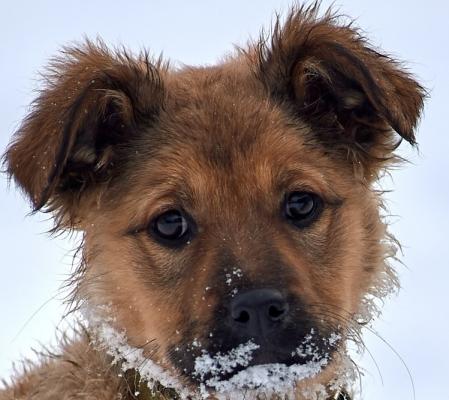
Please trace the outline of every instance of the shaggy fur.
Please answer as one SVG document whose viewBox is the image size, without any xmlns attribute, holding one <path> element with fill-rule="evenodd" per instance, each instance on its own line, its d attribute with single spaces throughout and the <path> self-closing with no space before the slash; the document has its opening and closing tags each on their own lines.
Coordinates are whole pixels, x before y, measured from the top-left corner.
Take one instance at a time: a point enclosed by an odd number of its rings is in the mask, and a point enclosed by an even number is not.
<svg viewBox="0 0 449 400">
<path fill-rule="evenodd" d="M 415 129 L 423 105 L 424 89 L 395 61 L 371 47 L 357 29 L 328 12 L 319 18 L 317 6 L 293 8 L 282 24 L 278 19 L 269 38 L 263 36 L 215 66 L 174 69 L 160 60 L 153 60 L 145 53 L 135 56 L 122 49 L 113 51 L 100 42 L 90 42 L 66 48 L 48 67 L 46 83 L 5 154 L 5 164 L 10 175 L 31 200 L 35 210 L 53 212 L 56 231 L 75 230 L 83 233 L 82 260 L 71 281 L 73 307 L 91 311 L 107 305 L 117 331 L 125 330 L 128 342 L 191 387 L 199 384 L 192 376 L 194 358 L 202 354 L 190 347 L 196 340 L 208 352 L 228 351 L 240 343 L 227 323 L 228 304 L 237 293 L 260 288 L 275 288 L 289 298 L 290 309 L 281 337 L 273 337 L 253 363 L 279 362 L 312 329 L 323 342 L 334 331 L 344 338 L 332 352 L 330 363 L 318 376 L 300 383 L 295 397 L 302 399 L 303 389 L 328 386 L 341 375 L 340 355 L 345 353 L 345 340 L 360 341 L 361 318 L 366 323 L 375 308 L 373 299 L 385 295 L 395 284 L 395 276 L 386 259 L 395 254 L 379 212 L 382 202 L 374 187 L 379 177 L 395 160 L 394 151 L 402 139 L 415 145 Z M 135 371 L 124 375 L 103 349 L 92 346 L 90 326 L 62 342 L 57 354 L 43 356 L 40 365 L 27 365 L 0 394 L 0 399 L 118 399 L 151 398 Z M 154 234 L 156 219 L 167 210 L 183 210 L 190 225 L 189 240 L 178 246 L 161 242 Z M 316 218 L 306 226 L 299 227 L 286 220 L 283 209 L 290 193 L 311 193 L 320 199 Z M 157 398 L 175 398 L 173 392 L 159 387 Z"/>
</svg>

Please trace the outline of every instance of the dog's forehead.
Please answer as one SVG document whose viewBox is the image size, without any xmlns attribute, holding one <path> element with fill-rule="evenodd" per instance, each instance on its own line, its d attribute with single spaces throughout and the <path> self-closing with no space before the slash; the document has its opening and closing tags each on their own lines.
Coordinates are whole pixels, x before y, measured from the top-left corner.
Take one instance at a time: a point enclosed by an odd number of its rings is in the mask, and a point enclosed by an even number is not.
<svg viewBox="0 0 449 400">
<path fill-rule="evenodd" d="M 308 154 L 305 148 L 310 140 L 309 127 L 298 119 L 293 117 L 278 104 L 270 98 L 261 85 L 249 71 L 232 63 L 228 66 L 204 68 L 188 68 L 168 79 L 167 90 L 167 103 L 159 120 L 156 136 L 162 140 L 156 146 L 159 150 L 152 159 L 147 159 L 148 163 L 163 161 L 172 166 L 176 165 L 180 159 L 188 163 L 190 159 L 211 171 L 225 168 L 230 175 L 245 171 L 249 168 L 257 168 L 259 164 L 271 164 L 270 169 L 287 167 L 292 164 L 292 160 L 307 162 Z M 155 145 L 153 140 L 149 146 Z"/>
<path fill-rule="evenodd" d="M 209 168 L 221 166 L 231 167 L 243 156 L 258 153 L 268 148 L 274 157 L 278 150 L 297 149 L 303 144 L 302 131 L 307 131 L 307 127 L 294 126 L 278 106 L 262 93 L 256 83 L 249 83 L 242 72 L 221 68 L 190 68 L 182 73 L 177 73 L 167 81 L 167 101 L 163 112 L 160 116 L 158 125 L 150 132 L 143 132 L 149 138 L 148 146 L 155 146 L 161 150 L 155 153 L 155 158 L 162 157 L 167 161 L 182 152 L 185 159 L 193 157 L 207 163 Z M 257 159 L 245 158 L 246 164 Z M 158 139 L 153 140 L 151 135 L 155 135 Z M 177 161 L 172 159 L 172 163 Z"/>
<path fill-rule="evenodd" d="M 205 213 L 216 213 L 224 207 L 229 210 L 264 208 L 268 211 L 277 209 L 280 199 L 289 190 L 303 189 L 320 193 L 325 197 L 330 193 L 331 182 L 336 180 L 336 164 L 324 155 L 324 150 L 313 139 L 311 128 L 271 99 L 258 82 L 248 78 L 248 71 L 233 67 L 214 67 L 210 68 L 191 68 L 167 78 L 167 102 L 155 126 L 142 130 L 141 137 L 131 148 L 132 160 L 122 182 L 129 201 L 139 207 L 151 208 L 161 203 L 180 203 L 188 209 L 195 209 Z"/>
<path fill-rule="evenodd" d="M 278 107 L 271 101 L 265 92 L 261 83 L 246 69 L 236 63 L 232 63 L 223 66 L 199 68 L 188 67 L 184 70 L 175 73 L 167 79 L 167 101 L 166 108 L 167 112 L 161 119 L 170 133 L 177 135 L 177 140 L 192 142 L 200 140 L 202 153 L 215 149 L 219 143 L 222 149 L 228 150 L 230 156 L 237 151 L 247 151 L 270 128 L 274 130 L 282 124 L 283 115 L 279 111 Z"/>
<path fill-rule="evenodd" d="M 183 68 L 175 70 L 169 70 L 164 77 L 164 85 L 168 92 L 180 105 L 184 102 L 199 101 L 206 98 L 209 100 L 214 99 L 224 103 L 227 100 L 234 102 L 241 98 L 254 95 L 254 96 L 263 97 L 266 90 L 262 82 L 258 77 L 249 61 L 244 58 L 230 58 L 226 61 L 218 65 L 200 67 L 190 66 L 184 66 Z"/>
</svg>

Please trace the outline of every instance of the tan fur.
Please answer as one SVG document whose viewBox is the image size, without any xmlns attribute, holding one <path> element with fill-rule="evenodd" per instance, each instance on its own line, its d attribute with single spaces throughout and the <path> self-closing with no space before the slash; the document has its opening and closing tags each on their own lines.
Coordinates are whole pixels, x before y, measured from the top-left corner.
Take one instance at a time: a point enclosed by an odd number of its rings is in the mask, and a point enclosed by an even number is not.
<svg viewBox="0 0 449 400">
<path fill-rule="evenodd" d="M 7 169 L 37 208 L 54 212 L 57 229 L 75 229 L 84 233 L 83 259 L 73 278 L 73 304 L 90 308 L 109 304 L 118 330 L 125 328 L 130 345 L 143 348 L 146 356 L 178 375 L 173 351 L 179 341 L 201 337 L 204 343 L 214 343 L 205 334 L 214 328 L 215 311 L 219 309 L 227 290 L 223 280 L 228 267 L 237 266 L 244 271 L 242 281 L 234 280 L 244 288 L 278 285 L 302 301 L 320 329 L 344 329 L 346 339 L 359 333 L 358 321 L 369 296 L 381 296 L 395 277 L 388 263 L 388 235 L 379 213 L 381 199 L 372 186 L 385 169 L 395 161 L 393 152 L 399 137 L 415 144 L 414 130 L 423 104 L 424 90 L 395 61 L 371 49 L 364 38 L 351 26 L 342 25 L 330 12 L 319 18 L 316 7 L 293 9 L 283 25 L 277 22 L 270 43 L 262 39 L 213 67 L 185 67 L 177 71 L 160 61 L 152 61 L 145 53 L 137 58 L 123 51 L 113 52 L 98 42 L 67 48 L 50 66 L 48 81 L 5 155 Z M 118 367 L 110 367 L 110 358 L 92 348 L 84 334 L 78 341 L 64 345 L 59 356 L 43 360 L 41 366 L 28 369 L 0 394 L 0 399 L 99 399 L 128 398 L 126 382 L 118 377 Z M 195 220 L 199 230 L 188 244 L 177 250 L 162 246 L 148 234 L 148 225 L 161 211 L 181 207 Z M 286 194 L 296 191 L 314 192 L 325 202 L 322 214 L 311 226 L 299 231 L 279 215 Z M 312 382 L 327 385 L 339 372 L 338 357 Z M 300 385 L 310 387 L 311 380 Z"/>
<path fill-rule="evenodd" d="M 119 399 L 119 393 L 126 394 L 126 387 L 118 376 L 117 367 L 111 366 L 111 359 L 103 354 L 94 351 L 88 342 L 88 337 L 84 336 L 74 343 L 66 343 L 55 355 L 47 354 L 43 355 L 40 365 L 27 365 L 25 370 L 20 377 L 15 378 L 12 385 L 5 391 L 0 392 L 0 399 L 4 400 L 61 399 L 75 399 L 104 400 Z"/>
</svg>

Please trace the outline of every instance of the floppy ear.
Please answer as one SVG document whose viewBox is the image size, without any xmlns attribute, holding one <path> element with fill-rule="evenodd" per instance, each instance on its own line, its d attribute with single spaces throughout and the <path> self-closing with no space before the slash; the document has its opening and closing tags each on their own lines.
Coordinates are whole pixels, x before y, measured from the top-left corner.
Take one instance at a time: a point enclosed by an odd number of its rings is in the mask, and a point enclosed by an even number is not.
<svg viewBox="0 0 449 400">
<path fill-rule="evenodd" d="M 163 90 L 157 67 L 151 64 L 146 53 L 134 59 L 124 50 L 112 52 L 100 41 L 95 43 L 87 41 L 83 45 L 65 48 L 58 57 L 51 62 L 45 77 L 46 84 L 33 104 L 31 111 L 16 133 L 13 141 L 5 155 L 7 171 L 30 197 L 36 210 L 46 206 L 50 209 L 60 209 L 94 185 L 111 179 L 121 158 L 116 155 L 122 145 L 132 138 L 139 126 L 150 121 L 156 117 L 163 100 Z"/>
<path fill-rule="evenodd" d="M 308 8 L 293 9 L 283 25 L 276 23 L 270 46 L 261 41 L 258 47 L 258 73 L 273 97 L 288 105 L 301 118 L 309 122 L 320 141 L 330 145 L 333 149 L 343 148 L 346 155 L 351 154 L 358 163 L 362 162 L 368 174 L 385 163 L 399 143 L 395 138 L 394 131 L 411 144 L 415 144 L 415 130 L 423 105 L 425 90 L 395 61 L 371 48 L 358 31 L 350 25 L 340 25 L 337 17 L 329 11 L 322 17 L 318 17 L 318 8 L 316 4 Z"/>
</svg>

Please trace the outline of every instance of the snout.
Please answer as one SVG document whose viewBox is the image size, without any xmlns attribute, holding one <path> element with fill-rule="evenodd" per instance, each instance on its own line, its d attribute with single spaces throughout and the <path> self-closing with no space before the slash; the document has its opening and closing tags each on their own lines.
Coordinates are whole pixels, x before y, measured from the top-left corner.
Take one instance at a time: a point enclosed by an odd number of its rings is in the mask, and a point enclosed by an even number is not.
<svg viewBox="0 0 449 400">
<path fill-rule="evenodd" d="M 249 367 L 261 365 L 283 365 L 287 367 L 294 365 L 304 365 L 310 362 L 327 362 L 338 345 L 338 341 L 329 339 L 334 331 L 332 324 L 326 324 L 320 316 L 313 314 L 304 299 L 287 287 L 268 286 L 246 282 L 235 295 L 226 292 L 218 296 L 216 308 L 211 312 L 211 317 L 200 324 L 197 320 L 193 321 L 180 336 L 181 340 L 172 346 L 169 354 L 176 368 L 185 376 L 193 382 L 207 383 L 211 379 L 225 380 Z M 209 365 L 207 369 L 199 366 Z"/>
<path fill-rule="evenodd" d="M 286 298 L 279 290 L 267 288 L 264 289 L 254 289 L 235 296 L 230 303 L 229 323 L 233 336 L 240 338 L 247 338 L 249 337 L 263 341 L 269 336 L 282 332 L 283 322 L 287 319 L 289 312 L 289 305 Z"/>
</svg>

